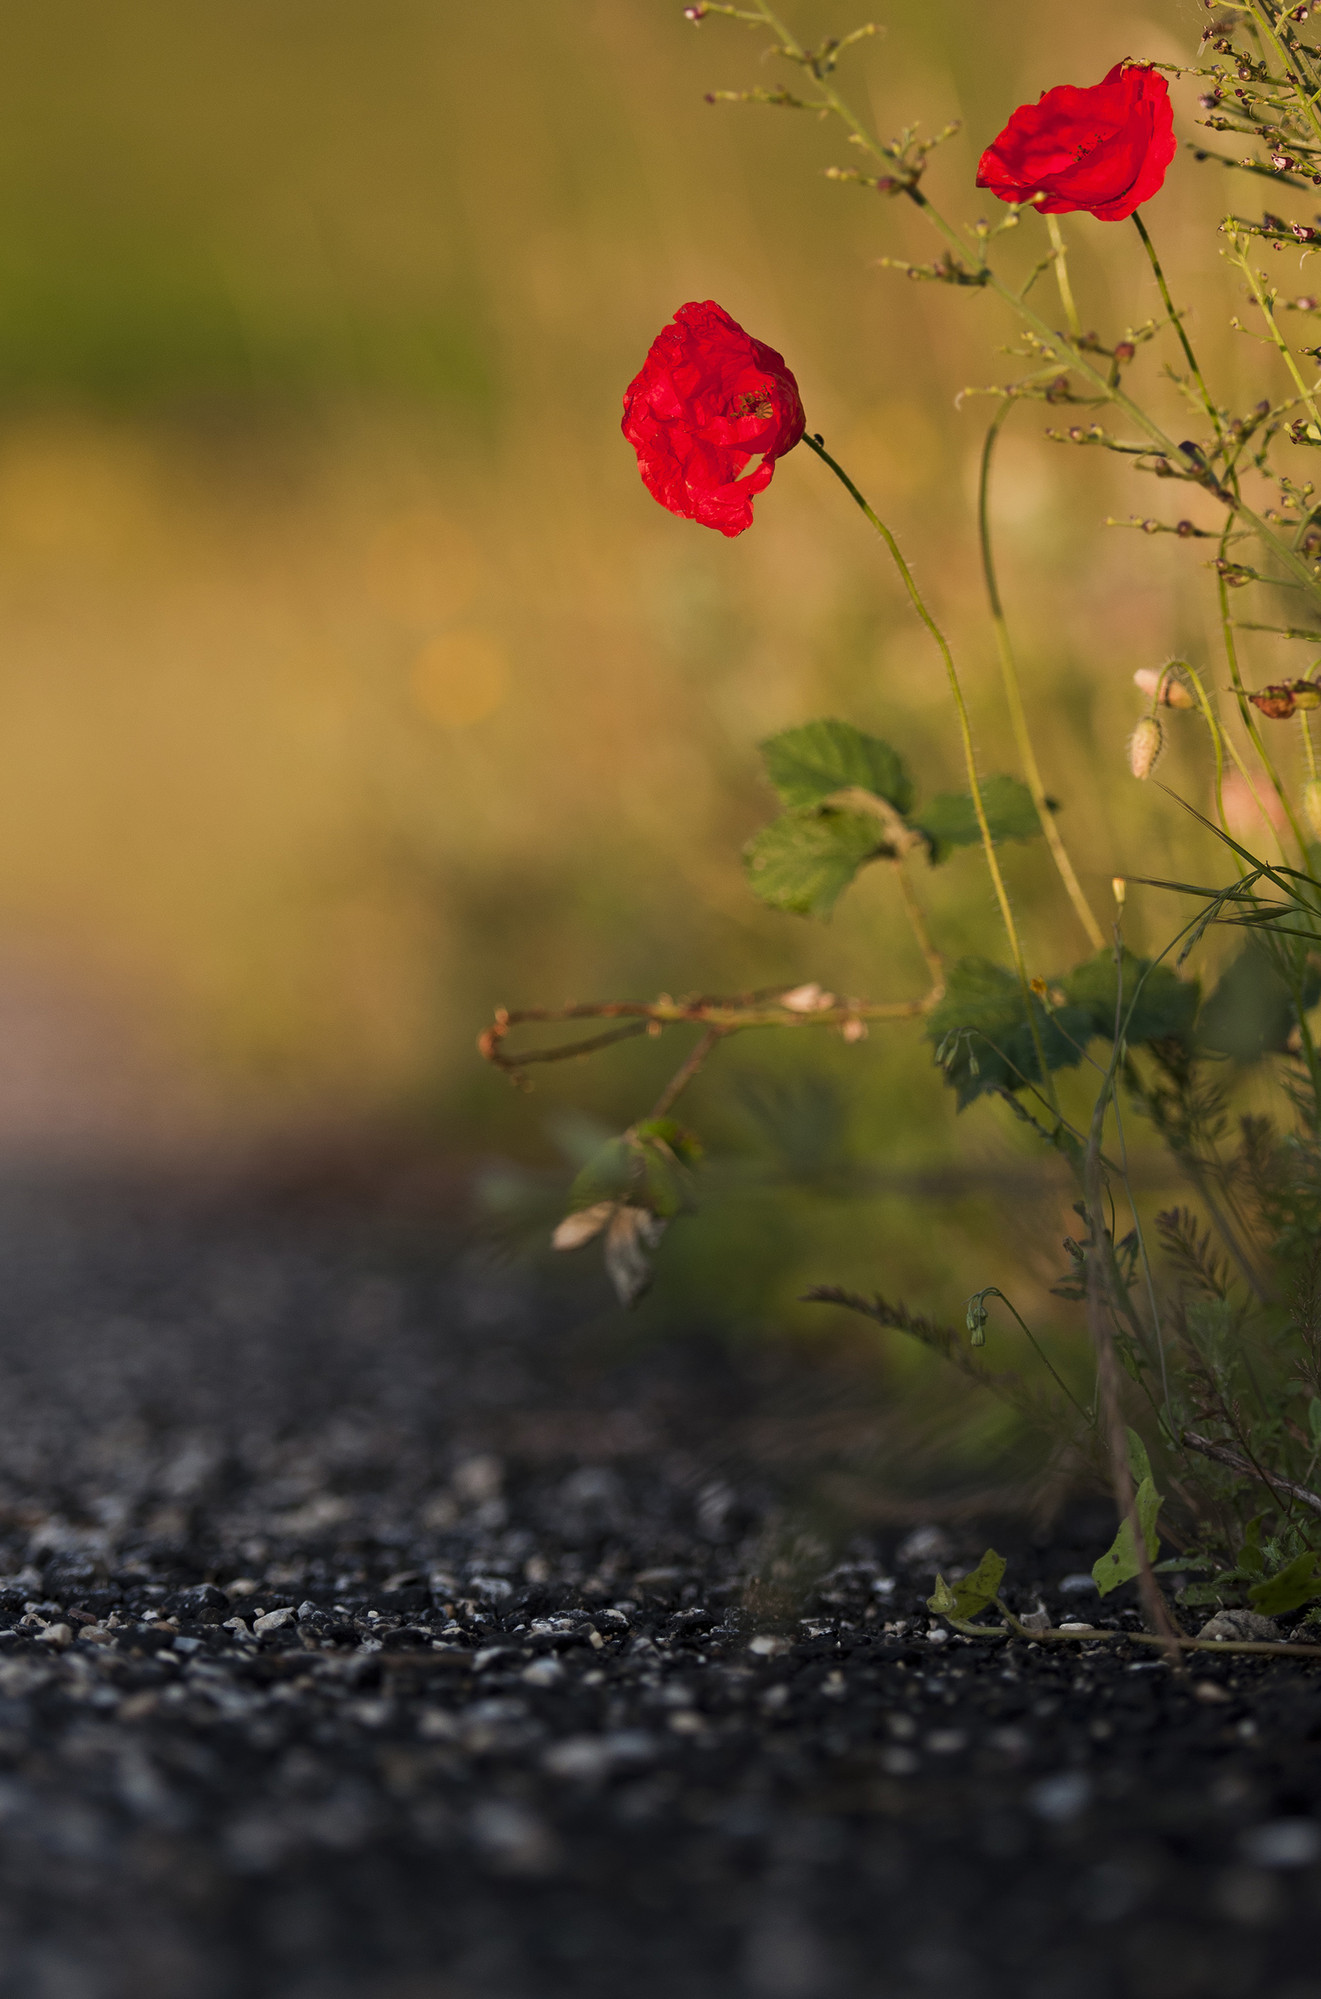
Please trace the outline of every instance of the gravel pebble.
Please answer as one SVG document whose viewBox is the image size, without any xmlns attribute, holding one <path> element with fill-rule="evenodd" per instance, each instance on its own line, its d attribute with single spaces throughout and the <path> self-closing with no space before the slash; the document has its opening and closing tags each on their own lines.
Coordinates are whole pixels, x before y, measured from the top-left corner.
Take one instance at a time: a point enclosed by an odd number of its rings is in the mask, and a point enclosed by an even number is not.
<svg viewBox="0 0 1321 1999">
<path fill-rule="evenodd" d="M 1009 1602 L 1025 1610 L 1092 1560 L 1112 1531 L 1105 1509 L 1061 1519 L 1049 1547 L 1015 1521 L 932 1530 L 792 1527 L 817 1461 L 788 1454 L 818 1406 L 851 1419 L 858 1375 L 832 1380 L 820 1355 L 603 1333 L 599 1298 L 550 1293 L 470 1246 L 449 1256 L 392 1223 L 49 1186 L 0 1192 L 0 1999 L 586 1999 L 603 1989 L 656 1999 L 1022 1999 L 1023 1994 L 1285 1993 L 1303 1999 L 1321 1953 L 1321 1677 L 1309 1666 L 1203 1654 L 1192 1682 L 1129 1647 L 973 1641 L 928 1624 L 929 1564 L 971 1567 L 988 1541 L 1010 1555 Z M 1098 1626 L 1132 1621 L 1131 1591 L 1087 1606 Z"/>
</svg>

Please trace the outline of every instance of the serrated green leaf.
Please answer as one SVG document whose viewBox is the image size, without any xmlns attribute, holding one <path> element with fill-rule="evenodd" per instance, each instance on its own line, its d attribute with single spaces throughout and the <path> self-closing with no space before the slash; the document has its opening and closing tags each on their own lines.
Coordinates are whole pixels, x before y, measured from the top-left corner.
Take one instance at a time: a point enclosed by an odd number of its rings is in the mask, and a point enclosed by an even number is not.
<svg viewBox="0 0 1321 1999">
<path fill-rule="evenodd" d="M 1122 992 L 1113 950 L 1106 949 L 1073 970 L 1061 982 L 1069 1002 L 1088 1011 L 1094 1033 L 1112 1040 L 1117 1018 L 1129 1046 L 1190 1035 L 1200 999 L 1200 986 L 1196 981 L 1180 979 L 1171 968 L 1123 950 Z"/>
<path fill-rule="evenodd" d="M 1191 1584 L 1179 1594 L 1179 1602 L 1191 1608 L 1208 1607 L 1221 1604 L 1228 1585 L 1216 1580 Z"/>
<path fill-rule="evenodd" d="M 1251 940 L 1229 965 L 1203 1006 L 1197 1025 L 1198 1040 L 1206 1048 L 1228 1055 L 1244 1065 L 1255 1063 L 1269 1053 L 1285 1053 L 1298 1020 L 1294 997 L 1265 946 Z M 1311 1007 L 1321 995 L 1321 979 L 1310 967 L 1304 980 L 1303 1007 Z"/>
<path fill-rule="evenodd" d="M 987 1549 L 974 1571 L 951 1587 L 941 1575 L 937 1574 L 934 1592 L 927 1600 L 927 1606 L 934 1614 L 943 1615 L 957 1625 L 964 1626 L 996 1599 L 1007 1562 L 992 1549 Z"/>
<path fill-rule="evenodd" d="M 751 887 L 761 899 L 776 908 L 795 913 L 827 917 L 862 865 L 886 852 L 884 828 L 876 818 L 827 808 L 786 814 L 757 833 L 744 849 L 744 863 Z"/>
<path fill-rule="evenodd" d="M 1238 1569 L 1248 1575 L 1263 1576 L 1265 1568 L 1265 1559 L 1260 1545 L 1263 1526 L 1267 1516 L 1264 1510 L 1249 1521 L 1244 1531 L 1244 1539 L 1239 1552 Z"/>
<path fill-rule="evenodd" d="M 928 1017 L 926 1031 L 948 1082 L 956 1089 L 960 1109 L 985 1091 L 1017 1089 L 1025 1083 L 1041 1080 L 1036 1049 L 1021 985 L 1012 971 L 981 958 L 966 958 L 948 968 L 945 995 Z M 1078 1065 L 1091 1035 L 1090 1019 L 1081 1009 L 1067 1006 L 1050 1011 L 1034 996 L 1031 1003 L 1047 1069 L 1054 1070 Z"/>
<path fill-rule="evenodd" d="M 1306 1550 L 1273 1576 L 1248 1588 L 1248 1596 L 1251 1607 L 1262 1615 L 1273 1616 L 1285 1614 L 1321 1595 L 1321 1556 L 1312 1550 Z"/>
<path fill-rule="evenodd" d="M 987 1549 L 973 1572 L 955 1584 L 956 1613 L 967 1618 L 972 1618 L 997 1598 L 1006 1567 L 1006 1560 L 993 1549 Z"/>
<path fill-rule="evenodd" d="M 925 835 L 930 845 L 932 863 L 940 863 L 956 847 L 976 844 L 982 838 L 971 794 L 941 794 L 912 816 L 911 823 Z M 1041 832 L 1040 820 L 1028 787 L 1013 776 L 997 775 L 984 780 L 981 789 L 989 829 L 994 842 L 1031 839 Z"/>
<path fill-rule="evenodd" d="M 1105 1596 L 1115 1588 L 1138 1575 L 1140 1567 L 1131 1519 L 1125 1517 L 1110 1549 L 1093 1564 L 1092 1575 L 1100 1595 Z M 1136 1495 L 1136 1507 L 1139 1525 L 1148 1558 L 1154 1560 L 1159 1550 L 1159 1536 L 1155 1522 L 1163 1501 L 1149 1475 L 1139 1484 Z"/>
<path fill-rule="evenodd" d="M 912 806 L 913 788 L 900 756 L 889 744 L 838 719 L 820 719 L 774 736 L 760 746 L 769 779 L 786 806 L 800 808 L 818 804 L 837 793 L 857 786 L 890 803 L 903 816 Z"/>
</svg>

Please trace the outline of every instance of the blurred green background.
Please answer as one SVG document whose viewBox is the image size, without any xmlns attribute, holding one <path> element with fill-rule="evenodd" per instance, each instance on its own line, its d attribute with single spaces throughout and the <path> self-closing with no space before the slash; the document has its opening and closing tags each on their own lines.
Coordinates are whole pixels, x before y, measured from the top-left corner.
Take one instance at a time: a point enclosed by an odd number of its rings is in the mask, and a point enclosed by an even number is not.
<svg viewBox="0 0 1321 1999">
<path fill-rule="evenodd" d="M 1014 768 L 975 564 L 972 499 L 986 405 L 956 392 L 1011 375 L 1005 314 L 988 298 L 905 282 L 877 259 L 931 252 L 911 209 L 822 179 L 849 150 L 814 118 L 706 104 L 705 90 L 772 80 L 756 37 L 728 22 L 689 26 L 672 0 L 229 0 L 11 5 L 0 86 L 0 1003 L 13 1028 L 0 1098 L 16 1132 L 223 1145 L 258 1133 L 406 1130 L 445 1155 L 542 1171 L 550 1207 L 589 1118 L 616 1129 L 647 1105 L 683 1047 L 642 1044 L 546 1075 L 527 1099 L 477 1062 L 473 1041 L 495 1005 L 816 980 L 836 990 L 906 998 L 924 982 L 887 873 L 873 869 L 826 928 L 760 909 L 743 885 L 738 849 L 773 808 L 755 754 L 760 737 L 823 712 L 843 715 L 895 741 L 928 791 L 962 782 L 940 665 L 859 518 L 806 452 L 784 462 L 749 534 L 730 543 L 655 508 L 617 431 L 621 390 L 680 301 L 712 296 L 789 357 L 816 427 L 895 526 L 959 647 L 985 769 Z M 658 1307 L 718 1294 L 739 1324 L 785 1317 L 806 1278 L 876 1283 L 947 1307 L 984 1282 L 1037 1305 L 1056 1272 L 1062 1190 L 994 1109 L 957 1119 L 913 1027 L 850 1048 L 807 1034 L 741 1040 L 693 1093 L 687 1113 L 724 1157 L 725 1196 L 675 1234 Z M 1220 680 L 1198 547 L 1102 529 L 1104 515 L 1187 511 L 1187 491 L 1116 479 L 1109 460 L 1046 443 L 1028 411 L 1004 444 L 1000 550 L 1049 788 L 1097 908 L 1116 871 L 1222 873 L 1220 858 L 1174 804 L 1126 775 L 1134 670 L 1185 651 Z M 886 130 L 964 120 L 932 168 L 932 192 L 962 219 L 984 212 L 974 161 L 1016 103 L 1059 80 L 1091 81 L 1125 54 L 1191 59 L 1204 16 L 1194 0 L 1067 10 L 1036 0 L 893 0 L 843 81 Z M 1231 333 L 1214 232 L 1226 182 L 1182 154 L 1150 219 L 1219 380 L 1260 363 Z M 1134 233 L 1083 218 L 1069 224 L 1084 318 L 1112 332 L 1157 308 Z M 1084 948 L 1039 850 L 1011 847 L 1005 858 L 1036 966 L 1056 972 Z M 975 853 L 930 877 L 932 918 L 953 950 L 999 947 Z M 785 0 L 806 37 L 854 24 L 843 0 Z M 1165 771 L 1199 805 L 1209 793 L 1189 724 Z M 1136 895 L 1132 941 L 1165 941 L 1171 909 Z M 1140 377 L 1168 407 L 1155 358 Z"/>
</svg>

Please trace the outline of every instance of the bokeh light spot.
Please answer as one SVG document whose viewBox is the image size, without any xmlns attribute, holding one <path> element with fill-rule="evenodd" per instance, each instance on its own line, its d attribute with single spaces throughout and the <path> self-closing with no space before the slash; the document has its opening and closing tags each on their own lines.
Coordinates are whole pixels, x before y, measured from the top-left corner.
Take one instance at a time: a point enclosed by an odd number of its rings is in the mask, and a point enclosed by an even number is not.
<svg viewBox="0 0 1321 1999">
<path fill-rule="evenodd" d="M 462 629 L 435 636 L 422 650 L 413 664 L 411 682 L 413 695 L 420 709 L 434 723 L 449 728 L 463 728 L 484 720 L 501 706 L 509 690 L 509 667 L 502 647 L 489 633 L 474 629 Z"/>
</svg>

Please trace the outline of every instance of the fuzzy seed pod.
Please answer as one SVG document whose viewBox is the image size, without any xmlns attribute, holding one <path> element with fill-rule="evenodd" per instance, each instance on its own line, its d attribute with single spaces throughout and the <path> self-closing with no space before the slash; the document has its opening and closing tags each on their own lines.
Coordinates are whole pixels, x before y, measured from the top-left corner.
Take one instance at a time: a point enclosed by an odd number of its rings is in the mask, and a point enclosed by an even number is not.
<svg viewBox="0 0 1321 1999">
<path fill-rule="evenodd" d="M 1302 800 L 1305 817 L 1312 832 L 1318 841 L 1321 841 L 1321 783 L 1313 779 L 1303 786 Z"/>
<path fill-rule="evenodd" d="M 1150 776 L 1161 753 L 1164 743 L 1163 730 L 1155 716 L 1148 715 L 1139 722 L 1130 739 L 1129 748 L 1129 760 L 1132 774 L 1141 781 Z"/>
</svg>

